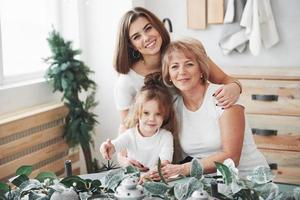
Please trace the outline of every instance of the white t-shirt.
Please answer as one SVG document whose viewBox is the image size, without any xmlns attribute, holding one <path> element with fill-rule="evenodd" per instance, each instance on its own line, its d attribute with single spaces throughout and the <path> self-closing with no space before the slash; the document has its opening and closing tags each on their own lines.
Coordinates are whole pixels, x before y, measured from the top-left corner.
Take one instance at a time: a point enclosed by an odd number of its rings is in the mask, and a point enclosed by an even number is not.
<svg viewBox="0 0 300 200">
<path fill-rule="evenodd" d="M 211 95 L 222 85 L 209 84 L 201 107 L 195 112 L 188 110 L 184 105 L 182 97 L 178 97 L 176 108 L 178 113 L 178 117 L 181 127 L 179 139 L 184 156 L 189 156 L 199 158 L 204 158 L 221 151 L 222 147 L 219 120 L 224 111 L 220 106 L 216 106 L 216 99 Z M 240 176 L 244 176 L 252 171 L 256 166 L 260 165 L 269 166 L 263 156 L 258 150 L 256 146 L 250 129 L 246 122 L 244 139 L 242 151 L 238 168 Z"/>
<path fill-rule="evenodd" d="M 117 80 L 116 84 L 114 88 L 114 97 L 117 109 L 120 110 L 125 110 L 129 109 L 133 105 L 135 101 L 135 97 L 140 90 L 144 84 L 144 79 L 145 77 L 135 72 L 134 70 L 130 69 L 129 73 L 127 74 L 120 74 Z M 173 97 L 173 101 L 175 101 L 178 95 L 176 93 L 174 89 L 168 88 L 168 90 Z"/>
<path fill-rule="evenodd" d="M 173 146 L 173 138 L 172 133 L 164 129 L 159 129 L 153 136 L 149 137 L 143 137 L 139 132 L 136 127 L 127 130 L 114 140 L 111 140 L 115 147 L 116 152 L 120 152 L 121 150 L 126 149 L 128 158 L 134 159 L 140 162 L 146 167 L 151 168 L 157 165 L 158 159 L 165 160 L 172 162 L 173 152 L 174 151 Z"/>
<path fill-rule="evenodd" d="M 140 75 L 133 70 L 131 68 L 130 71 L 126 74 L 120 74 L 117 80 L 114 90 L 114 97 L 116 105 L 118 110 L 125 110 L 129 109 L 132 104 L 133 106 L 134 100 L 134 99 L 138 91 L 140 90 L 144 83 L 144 76 Z"/>
</svg>

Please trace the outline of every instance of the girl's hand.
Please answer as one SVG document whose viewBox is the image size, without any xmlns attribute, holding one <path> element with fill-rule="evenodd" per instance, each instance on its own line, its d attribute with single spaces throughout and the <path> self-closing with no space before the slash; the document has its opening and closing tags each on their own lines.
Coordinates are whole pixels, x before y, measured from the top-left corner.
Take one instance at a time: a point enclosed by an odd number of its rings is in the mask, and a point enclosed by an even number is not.
<svg viewBox="0 0 300 200">
<path fill-rule="evenodd" d="M 133 159 L 128 159 L 128 163 L 133 166 L 137 168 L 142 172 L 146 172 L 149 171 L 149 168 L 145 166 L 138 161 Z"/>
<path fill-rule="evenodd" d="M 138 184 L 143 185 L 147 180 L 151 180 L 151 179 L 149 175 L 149 171 L 147 172 L 142 174 L 140 177 Z"/>
<path fill-rule="evenodd" d="M 100 146 L 100 151 L 102 155 L 105 158 L 103 159 L 110 160 L 112 159 L 112 156 L 115 151 L 114 145 L 112 144 L 110 139 L 107 139 L 107 141 L 102 143 L 101 148 Z"/>
<path fill-rule="evenodd" d="M 184 172 L 184 165 L 167 164 L 161 168 L 161 170 L 163 177 L 167 180 L 177 177 L 180 175 L 185 175 Z M 149 173 L 149 177 L 153 180 L 160 180 L 160 177 L 157 169 L 155 169 L 150 172 Z"/>
<path fill-rule="evenodd" d="M 238 99 L 240 95 L 241 89 L 239 85 L 235 82 L 224 85 L 217 90 L 215 91 L 214 95 L 218 103 L 217 105 L 222 107 L 223 108 L 228 108 L 234 104 Z"/>
</svg>

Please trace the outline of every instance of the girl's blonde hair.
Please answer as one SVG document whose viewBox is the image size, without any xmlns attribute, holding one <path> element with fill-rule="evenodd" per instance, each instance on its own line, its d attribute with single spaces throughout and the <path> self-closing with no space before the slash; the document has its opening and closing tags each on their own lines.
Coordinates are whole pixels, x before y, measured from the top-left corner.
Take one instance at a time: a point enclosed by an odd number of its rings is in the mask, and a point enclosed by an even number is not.
<svg viewBox="0 0 300 200">
<path fill-rule="evenodd" d="M 134 105 L 129 112 L 128 116 L 125 120 L 125 124 L 127 128 L 131 128 L 136 126 L 141 115 L 143 110 L 143 104 L 148 101 L 153 100 L 157 101 L 159 105 L 159 108 L 162 114 L 164 119 L 162 127 L 168 130 L 174 134 L 177 134 L 177 122 L 173 106 L 172 97 L 167 87 L 165 87 L 162 81 L 161 73 L 157 72 L 149 75 L 145 77 L 144 85 L 138 93 L 136 97 L 136 100 Z"/>
<path fill-rule="evenodd" d="M 169 72 L 169 68 L 171 56 L 173 52 L 178 52 L 183 53 L 186 57 L 196 61 L 202 73 L 202 82 L 203 84 L 207 82 L 209 75 L 209 71 L 208 58 L 204 47 L 200 41 L 195 39 L 189 38 L 185 39 L 171 42 L 167 47 L 163 53 L 162 58 L 162 72 L 163 82 L 169 87 L 174 87 L 174 86 L 170 78 Z"/>
<path fill-rule="evenodd" d="M 157 31 L 158 31 L 162 38 L 162 42 L 161 51 L 170 43 L 170 36 L 167 30 L 159 18 L 154 15 L 153 13 L 146 9 L 141 7 L 136 7 L 124 14 L 123 18 L 121 20 L 119 27 L 118 35 L 116 44 L 115 55 L 113 63 L 114 69 L 119 73 L 123 74 L 127 74 L 134 63 L 142 59 L 142 56 L 134 56 L 134 49 L 130 41 L 129 32 L 130 27 L 132 23 L 140 17 L 146 18 Z"/>
</svg>

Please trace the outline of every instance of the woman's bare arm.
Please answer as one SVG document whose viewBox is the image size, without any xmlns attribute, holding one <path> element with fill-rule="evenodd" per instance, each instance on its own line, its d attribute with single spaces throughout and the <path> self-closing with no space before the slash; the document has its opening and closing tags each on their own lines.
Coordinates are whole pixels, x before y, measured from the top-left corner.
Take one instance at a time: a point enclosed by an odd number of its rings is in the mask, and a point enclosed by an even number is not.
<svg viewBox="0 0 300 200">
<path fill-rule="evenodd" d="M 228 75 L 221 69 L 209 58 L 208 59 L 208 63 L 210 72 L 209 81 L 216 84 L 224 84 L 224 86 L 219 88 L 214 94 L 218 102 L 218 106 L 222 107 L 227 108 L 234 104 L 238 99 L 242 90 L 242 86 L 240 82 L 235 78 Z"/>
<path fill-rule="evenodd" d="M 235 105 L 225 110 L 220 119 L 219 124 L 220 122 L 221 134 L 222 150 L 219 152 L 206 158 L 199 160 L 204 168 L 204 173 L 212 173 L 216 171 L 216 168 L 214 162 L 222 162 L 228 158 L 231 158 L 234 162 L 236 166 L 238 166 L 241 154 L 243 144 L 245 124 L 244 109 L 241 105 Z M 190 162 L 180 165 L 175 165 L 169 164 L 162 168 L 162 172 L 167 178 L 176 175 L 180 174 L 186 176 L 190 174 Z M 159 178 L 157 173 L 153 173 L 151 177 L 153 179 L 157 179 Z"/>
<path fill-rule="evenodd" d="M 234 162 L 236 166 L 238 166 L 242 150 L 244 138 L 245 124 L 244 109 L 245 108 L 239 105 L 235 105 L 230 108 L 225 110 L 221 117 L 219 121 L 220 125 L 222 148 L 222 150 L 214 155 L 204 158 L 200 161 L 203 166 L 205 173 L 212 173 L 216 171 L 216 168 L 214 163 L 215 161 L 222 162 L 228 158 L 231 158 Z"/>
</svg>

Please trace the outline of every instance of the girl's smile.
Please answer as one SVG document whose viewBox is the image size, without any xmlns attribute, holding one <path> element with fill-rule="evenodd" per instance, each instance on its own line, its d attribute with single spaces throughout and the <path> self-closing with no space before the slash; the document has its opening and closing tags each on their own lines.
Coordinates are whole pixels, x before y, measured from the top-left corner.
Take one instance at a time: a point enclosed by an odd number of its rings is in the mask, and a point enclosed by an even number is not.
<svg viewBox="0 0 300 200">
<path fill-rule="evenodd" d="M 143 104 L 142 112 L 139 119 L 139 130 L 141 135 L 147 137 L 153 136 L 162 125 L 164 119 L 163 115 L 160 110 L 157 100 L 151 100 L 144 103 Z"/>
</svg>

